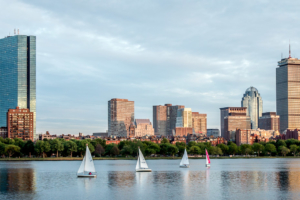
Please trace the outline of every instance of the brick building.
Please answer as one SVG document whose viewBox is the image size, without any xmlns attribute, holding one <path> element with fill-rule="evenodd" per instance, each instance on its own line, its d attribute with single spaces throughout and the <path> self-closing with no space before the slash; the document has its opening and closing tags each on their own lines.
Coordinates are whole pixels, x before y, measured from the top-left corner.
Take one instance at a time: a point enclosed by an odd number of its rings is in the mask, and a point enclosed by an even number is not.
<svg viewBox="0 0 300 200">
<path fill-rule="evenodd" d="M 189 134 L 193 134 L 193 128 L 189 127 L 176 127 L 175 130 L 175 136 L 187 136 Z"/>
<path fill-rule="evenodd" d="M 292 130 L 291 129 L 287 129 L 285 137 L 285 139 L 293 139 L 300 140 L 300 129 L 296 129 Z"/>
<path fill-rule="evenodd" d="M 280 116 L 275 114 L 277 113 L 275 112 L 267 112 L 262 114 L 262 117 L 259 118 L 259 128 L 262 129 L 267 130 L 271 130 L 280 131 Z"/>
<path fill-rule="evenodd" d="M 19 138 L 25 140 L 34 140 L 34 134 L 33 136 L 34 126 L 34 113 L 29 111 L 29 109 L 21 109 L 17 106 L 16 109 L 9 109 L 7 113 L 7 126 L 8 138 Z"/>
<path fill-rule="evenodd" d="M 115 98 L 108 101 L 108 135 L 111 136 L 129 137 L 130 132 L 129 129 L 130 125 L 134 122 L 134 101 L 129 101 L 126 99 L 119 99 Z"/>
<path fill-rule="evenodd" d="M 48 139 L 48 140 L 55 139 L 58 137 L 55 135 L 50 135 L 49 131 L 46 131 L 46 134 L 39 134 L 39 138 L 37 139 L 41 140 Z"/>
<path fill-rule="evenodd" d="M 192 112 L 192 126 L 194 130 L 194 131 L 197 135 L 197 133 L 202 133 L 206 135 L 207 135 L 207 114 L 200 114 L 197 112 Z"/>
</svg>

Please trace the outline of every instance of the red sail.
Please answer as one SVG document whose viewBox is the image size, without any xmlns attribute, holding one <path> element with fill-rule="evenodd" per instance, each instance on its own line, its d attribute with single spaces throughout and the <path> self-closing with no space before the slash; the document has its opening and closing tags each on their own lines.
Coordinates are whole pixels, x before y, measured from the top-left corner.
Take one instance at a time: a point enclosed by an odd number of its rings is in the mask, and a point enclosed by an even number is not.
<svg viewBox="0 0 300 200">
<path fill-rule="evenodd" d="M 209 155 L 206 149 L 205 148 L 206 152 L 206 156 L 208 163 L 209 164 L 210 164 L 210 160 Z"/>
</svg>

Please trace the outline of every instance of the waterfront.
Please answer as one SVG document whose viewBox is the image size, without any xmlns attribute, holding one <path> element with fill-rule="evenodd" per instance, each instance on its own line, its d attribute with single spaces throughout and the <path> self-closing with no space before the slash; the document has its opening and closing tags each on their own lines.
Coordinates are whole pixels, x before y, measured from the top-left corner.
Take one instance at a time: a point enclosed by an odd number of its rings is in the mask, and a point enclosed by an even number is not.
<svg viewBox="0 0 300 200">
<path fill-rule="evenodd" d="M 135 168 L 136 160 L 96 160 L 94 163 L 98 174 L 98 178 L 77 178 L 76 173 L 80 165 L 80 161 L 22 161 L 7 162 L 5 161 L 0 162 L 0 199 L 118 199 L 290 199 L 297 199 L 300 195 L 300 159 L 287 158 L 289 159 L 213 159 L 211 168 L 207 169 L 204 167 L 205 159 L 190 160 L 191 166 L 189 169 L 182 169 L 178 167 L 179 160 L 148 160 L 148 165 L 154 171 L 150 173 L 136 173 Z"/>
</svg>

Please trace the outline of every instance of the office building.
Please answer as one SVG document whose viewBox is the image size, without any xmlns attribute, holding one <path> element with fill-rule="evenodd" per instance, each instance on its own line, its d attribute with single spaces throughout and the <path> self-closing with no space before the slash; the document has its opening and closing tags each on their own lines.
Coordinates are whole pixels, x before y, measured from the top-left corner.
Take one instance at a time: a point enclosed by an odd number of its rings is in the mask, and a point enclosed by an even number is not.
<svg viewBox="0 0 300 200">
<path fill-rule="evenodd" d="M 0 110 L 0 127 L 5 127 L 7 124 L 7 112 L 9 109 L 13 109 L 17 107 L 21 109 L 29 109 L 33 114 L 33 136 L 36 136 L 36 36 L 16 35 L 14 36 L 9 36 L 0 40 Z"/>
<path fill-rule="evenodd" d="M 128 99 L 119 99 L 115 98 L 108 101 L 108 136 L 112 136 L 129 137 L 130 132 L 129 129 L 130 125 L 134 122 L 134 101 L 128 101 Z"/>
<path fill-rule="evenodd" d="M 282 133 L 287 129 L 300 129 L 300 60 L 296 58 L 292 58 L 290 52 L 290 57 L 282 59 L 278 63 L 279 68 L 276 68 L 276 105 L 277 113 L 280 117 L 280 132 Z"/>
<path fill-rule="evenodd" d="M 194 130 L 194 131 L 196 134 L 201 133 L 205 135 L 207 134 L 207 114 L 200 114 L 197 112 L 192 112 L 192 126 Z"/>
<path fill-rule="evenodd" d="M 219 137 L 220 136 L 220 132 L 219 129 L 207 129 L 207 137 L 213 136 L 214 137 Z"/>
<path fill-rule="evenodd" d="M 258 123 L 259 117 L 263 116 L 262 115 L 263 109 L 263 102 L 261 97 L 258 91 L 255 87 L 249 87 L 243 96 L 241 103 L 241 107 L 246 107 L 247 109 L 247 116 L 250 116 L 251 122 L 251 129 L 257 129 L 258 127 Z"/>
<path fill-rule="evenodd" d="M 191 108 L 181 108 L 183 109 L 178 109 L 176 121 L 176 127 L 181 127 L 192 128 L 192 112 Z"/>
<path fill-rule="evenodd" d="M 152 124 L 149 119 L 136 119 L 135 122 L 135 137 L 142 137 L 147 135 L 149 136 L 154 135 L 154 129 L 152 125 Z"/>
<path fill-rule="evenodd" d="M 275 114 L 277 113 L 275 112 L 265 112 L 267 113 L 262 113 L 262 117 L 259 118 L 259 127 L 260 129 L 269 130 L 280 131 L 280 116 Z"/>
<path fill-rule="evenodd" d="M 22 109 L 18 107 L 15 108 L 17 109 L 9 109 L 7 113 L 7 128 L 8 138 L 19 138 L 23 140 L 34 140 L 33 127 L 34 118 L 34 114 L 32 111 L 31 113 L 29 109 Z"/>
</svg>

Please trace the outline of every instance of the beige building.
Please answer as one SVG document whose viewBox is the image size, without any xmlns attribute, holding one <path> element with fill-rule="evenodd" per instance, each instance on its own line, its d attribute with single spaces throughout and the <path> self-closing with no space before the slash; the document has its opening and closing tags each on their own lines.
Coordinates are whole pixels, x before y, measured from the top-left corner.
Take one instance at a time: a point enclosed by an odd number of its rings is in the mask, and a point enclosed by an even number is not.
<svg viewBox="0 0 300 200">
<path fill-rule="evenodd" d="M 198 134 L 196 133 L 201 133 L 206 135 L 207 133 L 207 114 L 200 114 L 197 112 L 192 112 L 192 126 L 194 130 L 195 133 Z"/>
<path fill-rule="evenodd" d="M 109 100 L 108 103 L 108 136 L 112 136 L 129 137 L 129 130 L 130 124 L 134 122 L 134 101 L 129 101 L 126 99 L 115 99 L 117 98 Z"/>
<path fill-rule="evenodd" d="M 136 119 L 135 122 L 135 137 L 142 137 L 147 135 L 149 136 L 154 135 L 154 129 L 149 119 Z"/>
<path fill-rule="evenodd" d="M 185 127 L 192 128 L 192 112 L 191 108 L 181 108 L 183 109 L 179 109 L 177 113 L 176 123 L 176 127 Z"/>
</svg>

